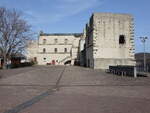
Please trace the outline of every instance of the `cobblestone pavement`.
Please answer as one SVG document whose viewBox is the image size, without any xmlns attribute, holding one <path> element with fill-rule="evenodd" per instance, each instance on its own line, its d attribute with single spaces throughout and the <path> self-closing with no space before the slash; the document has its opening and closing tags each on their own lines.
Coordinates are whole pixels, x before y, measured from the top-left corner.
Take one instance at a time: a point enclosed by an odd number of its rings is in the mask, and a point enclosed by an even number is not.
<svg viewBox="0 0 150 113">
<path fill-rule="evenodd" d="M 0 80 L 0 113 L 150 113 L 150 77 L 142 77 L 138 78 L 124 77 L 117 76 L 110 74 L 108 74 L 100 70 L 94 70 L 86 68 L 69 66 L 65 67 L 66 66 L 34 66 L 36 67 L 21 68 L 19 69 L 0 71 L 2 77 Z"/>
</svg>

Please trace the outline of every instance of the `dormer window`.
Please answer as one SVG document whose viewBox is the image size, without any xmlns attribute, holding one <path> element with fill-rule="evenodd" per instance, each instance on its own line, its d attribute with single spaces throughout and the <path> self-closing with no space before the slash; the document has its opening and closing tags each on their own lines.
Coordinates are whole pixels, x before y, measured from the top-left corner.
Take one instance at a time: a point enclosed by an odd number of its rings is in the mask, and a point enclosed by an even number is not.
<svg viewBox="0 0 150 113">
<path fill-rule="evenodd" d="M 58 39 L 54 39 L 54 43 L 57 44 L 58 43 Z"/>
<path fill-rule="evenodd" d="M 68 39 L 65 39 L 64 42 L 66 45 L 68 43 Z"/>
<path fill-rule="evenodd" d="M 46 41 L 48 40 L 44 39 L 43 40 L 43 44 L 46 44 Z"/>
</svg>

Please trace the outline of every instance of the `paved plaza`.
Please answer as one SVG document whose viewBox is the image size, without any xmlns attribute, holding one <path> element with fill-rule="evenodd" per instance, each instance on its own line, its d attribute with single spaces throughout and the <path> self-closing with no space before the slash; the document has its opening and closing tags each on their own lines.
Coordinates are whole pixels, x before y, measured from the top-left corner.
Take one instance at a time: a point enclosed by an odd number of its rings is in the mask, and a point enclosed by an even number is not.
<svg viewBox="0 0 150 113">
<path fill-rule="evenodd" d="M 95 70 L 87 68 L 71 66 L 32 66 L 34 67 L 21 68 L 9 70 L 0 70 L 0 113 L 150 113 L 150 77 L 141 77 L 137 78 L 116 76 L 117 75 L 108 74 L 101 70 Z"/>
</svg>

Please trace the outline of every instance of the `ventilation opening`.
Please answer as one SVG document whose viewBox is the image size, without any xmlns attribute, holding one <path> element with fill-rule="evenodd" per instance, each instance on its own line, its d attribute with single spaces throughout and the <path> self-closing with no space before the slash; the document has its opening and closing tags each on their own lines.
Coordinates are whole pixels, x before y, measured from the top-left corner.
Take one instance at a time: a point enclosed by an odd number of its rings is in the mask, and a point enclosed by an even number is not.
<svg viewBox="0 0 150 113">
<path fill-rule="evenodd" d="M 120 35 L 119 38 L 119 44 L 125 44 L 125 36 L 124 35 Z"/>
</svg>

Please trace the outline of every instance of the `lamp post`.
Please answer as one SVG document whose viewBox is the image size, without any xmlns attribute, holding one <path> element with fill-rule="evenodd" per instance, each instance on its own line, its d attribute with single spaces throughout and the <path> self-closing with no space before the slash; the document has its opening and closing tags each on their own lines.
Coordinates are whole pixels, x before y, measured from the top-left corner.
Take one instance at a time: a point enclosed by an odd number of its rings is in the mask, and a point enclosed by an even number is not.
<svg viewBox="0 0 150 113">
<path fill-rule="evenodd" d="M 143 59 L 144 63 L 144 70 L 146 73 L 146 60 L 145 47 L 145 43 L 148 38 L 149 37 L 140 37 L 142 44 L 143 42 L 144 50 L 144 55 Z"/>
</svg>

